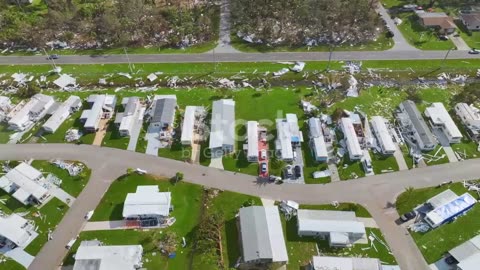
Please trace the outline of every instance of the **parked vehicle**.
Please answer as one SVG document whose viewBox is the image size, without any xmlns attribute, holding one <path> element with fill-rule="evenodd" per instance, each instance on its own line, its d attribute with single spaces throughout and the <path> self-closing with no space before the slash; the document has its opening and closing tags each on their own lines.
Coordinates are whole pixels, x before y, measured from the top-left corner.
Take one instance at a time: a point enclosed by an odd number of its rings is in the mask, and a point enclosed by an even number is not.
<svg viewBox="0 0 480 270">
<path fill-rule="evenodd" d="M 449 256 L 444 259 L 444 260 L 446 264 L 450 265 L 454 265 L 459 263 L 453 256 Z"/>
<path fill-rule="evenodd" d="M 285 173 L 287 177 L 289 177 L 293 176 L 293 169 L 291 165 L 287 165 L 285 169 Z"/>
<path fill-rule="evenodd" d="M 59 58 L 60 57 L 56 54 L 52 54 L 54 55 L 49 55 L 47 59 L 48 60 L 54 60 Z"/>
<path fill-rule="evenodd" d="M 262 151 L 261 149 L 261 159 L 264 160 L 265 160 L 267 156 L 267 152 L 264 148 Z"/>
<path fill-rule="evenodd" d="M 92 211 L 87 212 L 85 216 L 85 218 L 87 221 L 90 220 L 94 213 L 94 210 L 90 210 Z"/>
<path fill-rule="evenodd" d="M 68 250 L 71 249 L 71 248 L 75 243 L 77 239 L 78 238 L 72 238 L 67 244 L 65 248 Z"/>
<path fill-rule="evenodd" d="M 403 223 L 415 218 L 417 214 L 415 211 L 411 211 L 411 212 L 406 213 L 400 216 L 400 219 Z"/>
<path fill-rule="evenodd" d="M 480 54 L 480 51 L 479 51 L 474 48 L 473 48 L 467 53 L 472 54 Z"/>
<path fill-rule="evenodd" d="M 295 173 L 295 177 L 301 177 L 301 170 L 300 166 L 296 165 L 294 168 Z"/>
<path fill-rule="evenodd" d="M 371 161 L 368 159 L 363 159 L 362 161 L 362 165 L 365 172 L 368 173 L 372 173 L 373 171 L 373 169 Z"/>
<path fill-rule="evenodd" d="M 282 178 L 278 176 L 272 175 L 269 176 L 269 181 L 274 182 L 274 181 L 278 181 L 282 180 Z"/>
<path fill-rule="evenodd" d="M 261 171 L 262 173 L 266 173 L 267 171 L 267 163 L 263 162 L 262 164 L 261 162 Z"/>
</svg>

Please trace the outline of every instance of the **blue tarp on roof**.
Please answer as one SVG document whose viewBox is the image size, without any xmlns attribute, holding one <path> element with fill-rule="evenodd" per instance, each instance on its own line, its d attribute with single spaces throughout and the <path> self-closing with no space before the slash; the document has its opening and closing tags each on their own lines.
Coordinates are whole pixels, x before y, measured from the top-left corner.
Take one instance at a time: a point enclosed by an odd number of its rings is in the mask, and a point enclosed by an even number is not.
<svg viewBox="0 0 480 270">
<path fill-rule="evenodd" d="M 470 209 L 477 202 L 469 193 L 465 193 L 457 198 L 433 210 L 427 214 L 427 222 L 429 222 L 431 226 L 435 227 L 452 219 Z"/>
</svg>

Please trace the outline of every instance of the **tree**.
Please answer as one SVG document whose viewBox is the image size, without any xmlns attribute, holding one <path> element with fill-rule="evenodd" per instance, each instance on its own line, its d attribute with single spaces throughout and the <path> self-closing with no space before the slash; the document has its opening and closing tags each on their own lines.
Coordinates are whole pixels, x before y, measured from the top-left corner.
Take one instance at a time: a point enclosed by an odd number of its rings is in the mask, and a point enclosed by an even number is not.
<svg viewBox="0 0 480 270">
<path fill-rule="evenodd" d="M 17 95 L 21 98 L 30 98 L 36 94 L 40 92 L 40 88 L 35 84 L 32 82 L 31 82 L 26 85 L 19 88 L 17 92 Z"/>
<path fill-rule="evenodd" d="M 184 177 L 184 174 L 180 172 L 177 172 L 175 176 L 176 182 L 182 181 Z"/>
<path fill-rule="evenodd" d="M 158 230 L 154 235 L 155 242 L 154 240 L 154 242 L 159 251 L 168 256 L 170 254 L 174 253 L 176 250 L 177 243 L 179 242 L 178 239 L 177 234 L 171 230 L 161 231 Z"/>
<path fill-rule="evenodd" d="M 478 82 L 477 82 L 465 85 L 463 90 L 453 97 L 452 102 L 453 100 L 454 106 L 456 103 L 460 103 L 475 104 L 480 102 L 480 83 Z"/>
</svg>

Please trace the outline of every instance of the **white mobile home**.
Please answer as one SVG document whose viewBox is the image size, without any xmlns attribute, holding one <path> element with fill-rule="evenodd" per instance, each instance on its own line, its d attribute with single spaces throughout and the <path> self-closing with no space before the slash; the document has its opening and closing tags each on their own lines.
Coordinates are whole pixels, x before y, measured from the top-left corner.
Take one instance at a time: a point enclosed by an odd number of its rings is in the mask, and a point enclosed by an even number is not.
<svg viewBox="0 0 480 270">
<path fill-rule="evenodd" d="M 359 143 L 359 140 L 356 134 L 356 132 L 352 122 L 350 118 L 341 118 L 340 123 L 340 127 L 344 136 L 345 141 L 349 155 L 350 160 L 358 160 L 362 159 L 363 155 L 363 152 Z"/>
<path fill-rule="evenodd" d="M 141 245 L 133 245 L 105 246 L 97 241 L 82 241 L 75 255 L 75 263 L 73 267 L 73 270 L 118 270 L 133 270 L 142 268 L 142 259 L 143 249 Z"/>
<path fill-rule="evenodd" d="M 259 131 L 258 126 L 258 122 L 256 121 L 248 121 L 247 124 L 247 160 L 251 162 L 257 162 L 259 159 L 259 150 L 258 143 L 259 138 L 258 133 Z"/>
<path fill-rule="evenodd" d="M 34 231 L 34 226 L 22 217 L 16 214 L 12 214 L 8 216 L 0 216 L 0 238 L 4 238 L 15 245 L 21 248 L 25 248 L 29 244 L 39 235 Z"/>
<path fill-rule="evenodd" d="M 41 94 L 36 94 L 18 111 L 14 114 L 8 122 L 9 128 L 15 130 L 22 131 L 29 127 L 34 123 L 42 119 L 47 113 L 50 108 L 54 103 L 53 97 Z"/>
<path fill-rule="evenodd" d="M 131 220 L 138 220 L 140 221 L 145 220 L 148 222 L 142 222 L 139 224 L 143 227 L 153 227 L 157 226 L 164 221 L 165 218 L 169 216 L 171 205 L 171 192 L 160 192 L 158 186 L 154 185 L 149 186 L 137 186 L 137 189 L 135 193 L 128 193 L 124 203 L 123 214 L 123 218 Z"/>
<path fill-rule="evenodd" d="M 143 119 L 143 114 L 144 110 L 138 97 L 130 97 L 122 99 L 122 105 L 125 111 L 121 113 L 117 113 L 115 120 L 115 124 L 119 130 L 120 136 L 130 136 L 136 123 L 137 123 Z"/>
<path fill-rule="evenodd" d="M 236 135 L 235 130 L 235 102 L 230 99 L 221 99 L 213 102 L 211 123 L 211 127 L 209 145 L 212 155 L 216 155 L 224 153 L 229 153 L 234 151 Z"/>
<path fill-rule="evenodd" d="M 341 257 L 319 256 L 314 256 L 312 262 L 313 267 L 311 270 L 383 270 L 380 260 L 376 258 L 371 258 L 349 257 Z"/>
<path fill-rule="evenodd" d="M 264 263 L 266 264 L 274 262 L 280 263 L 284 263 L 288 262 L 288 257 L 280 217 L 278 207 L 274 206 L 268 206 L 266 207 L 260 206 L 241 207 L 239 213 L 239 229 L 241 237 L 241 242 L 243 258 L 243 263 L 252 264 Z"/>
<path fill-rule="evenodd" d="M 323 239 L 328 239 L 331 247 L 347 247 L 352 245 L 363 238 L 366 238 L 366 234 L 365 225 L 357 220 L 355 212 L 343 211 L 313 210 L 307 210 L 301 209 L 297 211 L 297 221 L 298 219 L 297 227 L 299 236 L 310 236 L 319 237 Z"/>
<path fill-rule="evenodd" d="M 458 270 L 477 270 L 480 264 L 480 235 L 477 235 L 469 240 L 454 248 L 448 252 L 457 262 L 456 266 Z"/>
<path fill-rule="evenodd" d="M 84 124 L 84 128 L 86 132 L 96 132 L 99 127 L 101 119 L 108 119 L 113 116 L 116 104 L 116 96 L 112 95 L 92 95 L 88 97 L 87 102 L 91 108 L 82 112 L 80 119 Z"/>
<path fill-rule="evenodd" d="M 382 154 L 387 155 L 393 155 L 396 150 L 396 146 L 393 141 L 392 136 L 389 131 L 386 123 L 386 119 L 380 116 L 373 116 L 370 121 L 373 133 L 377 141 L 377 145 L 381 151 Z"/>
<path fill-rule="evenodd" d="M 322 124 L 319 118 L 311 118 L 308 120 L 309 130 L 310 142 L 310 146 L 312 154 L 316 161 L 323 162 L 328 161 L 328 153 L 325 141 L 323 134 Z"/>
<path fill-rule="evenodd" d="M 50 133 L 54 133 L 60 126 L 72 113 L 77 111 L 81 108 L 82 104 L 81 99 L 77 96 L 70 96 L 65 102 L 61 104 L 59 108 L 53 114 L 44 124 L 42 127 L 46 132 Z"/>
<path fill-rule="evenodd" d="M 399 110 L 396 115 L 401 129 L 405 139 L 412 145 L 417 147 L 420 151 L 430 151 L 435 149 L 438 144 L 437 142 L 414 102 L 410 100 L 406 100 L 399 105 Z"/>
<path fill-rule="evenodd" d="M 42 184 L 45 180 L 41 172 L 29 165 L 22 162 L 3 176 L 0 179 L 0 188 L 6 192 L 12 194 L 12 196 L 24 205 L 33 204 L 41 204 L 49 197 L 48 191 Z"/>
<path fill-rule="evenodd" d="M 296 147 L 300 146 L 301 142 L 303 142 L 303 134 L 299 131 L 298 120 L 296 114 L 286 114 L 286 119 L 276 119 L 277 137 L 276 142 L 275 140 L 277 155 L 278 153 L 279 158 L 285 161 L 292 161 L 294 157 L 293 153 Z"/>
<path fill-rule="evenodd" d="M 158 127 L 162 129 L 168 129 L 172 128 L 175 120 L 175 116 L 177 105 L 177 100 L 175 95 L 167 95 L 163 96 L 155 96 L 154 98 L 150 122 L 150 126 L 154 127 Z"/>
<path fill-rule="evenodd" d="M 453 120 L 450 116 L 448 112 L 442 103 L 432 103 L 432 105 L 425 110 L 425 115 L 428 117 L 433 128 L 439 129 L 445 136 L 448 140 L 450 144 L 459 143 L 463 137 L 463 136 Z"/>
<path fill-rule="evenodd" d="M 462 122 L 472 140 L 480 141 L 480 111 L 479 109 L 465 103 L 459 103 L 455 105 L 455 112 Z"/>
<path fill-rule="evenodd" d="M 198 134 L 198 137 L 195 136 L 196 132 L 199 132 L 205 115 L 205 108 L 200 106 L 186 106 L 182 127 L 181 142 L 184 145 L 188 145 L 190 146 L 195 143 L 196 140 L 200 138 L 200 134 Z"/>
</svg>

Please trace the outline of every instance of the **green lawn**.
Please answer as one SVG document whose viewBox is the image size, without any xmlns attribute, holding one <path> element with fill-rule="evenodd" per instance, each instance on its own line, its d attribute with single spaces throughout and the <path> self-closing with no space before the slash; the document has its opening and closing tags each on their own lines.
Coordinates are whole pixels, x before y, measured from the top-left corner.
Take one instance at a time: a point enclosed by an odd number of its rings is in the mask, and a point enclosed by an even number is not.
<svg viewBox="0 0 480 270">
<path fill-rule="evenodd" d="M 470 48 L 476 48 L 476 49 L 480 48 L 480 32 L 478 31 L 472 31 L 469 33 L 461 22 L 460 22 L 456 24 L 458 25 L 457 26 L 460 31 L 459 30 L 460 35 Z"/>
<path fill-rule="evenodd" d="M 37 228 L 38 237 L 24 249 L 26 252 L 34 256 L 39 252 L 48 239 L 48 235 L 49 231 L 53 232 L 58 224 L 62 219 L 68 209 L 68 206 L 56 198 L 52 198 L 48 203 L 44 205 L 39 209 L 33 209 L 25 218 L 29 220 L 33 220 Z"/>
<path fill-rule="evenodd" d="M 401 150 L 406 163 L 409 169 L 412 169 L 414 165 L 413 163 L 413 159 L 410 155 L 409 153 L 408 146 L 404 144 L 399 146 Z"/>
<path fill-rule="evenodd" d="M 162 148 L 158 149 L 158 155 L 162 157 L 173 159 L 181 161 L 190 160 L 191 154 L 191 147 L 182 145 L 179 139 L 178 138 L 173 141 L 173 142 L 170 148 Z"/>
<path fill-rule="evenodd" d="M 426 233 L 419 233 L 411 232 L 414 240 L 428 263 L 432 263 L 438 260 L 449 250 L 471 238 L 477 235 L 480 227 L 480 221 L 477 216 L 480 215 L 480 207 L 476 204 L 467 214 L 459 217 L 452 223 L 445 224 L 437 228 Z M 446 185 L 442 187 L 434 187 L 419 189 L 411 189 L 407 190 L 398 197 L 396 203 L 397 211 L 402 214 L 412 210 L 413 208 L 449 188 L 458 195 L 464 194 L 467 190 L 462 183 L 453 183 L 455 184 Z M 478 195 L 473 192 L 470 192 L 474 197 L 478 199 Z"/>
<path fill-rule="evenodd" d="M 245 155 L 245 151 L 241 150 L 227 156 L 223 156 L 223 161 L 222 159 L 223 165 L 225 170 L 235 172 L 257 176 L 259 175 L 259 166 L 257 162 L 249 162 L 246 157 Z"/>
<path fill-rule="evenodd" d="M 260 44 L 254 44 L 243 41 L 242 39 L 235 35 L 231 35 L 231 43 L 234 48 L 240 51 L 245 52 L 293 52 L 325 52 L 330 51 L 330 46 L 324 45 L 309 47 L 303 45 L 301 46 L 268 46 Z M 363 44 L 355 45 L 343 45 L 335 47 L 334 51 L 380 51 L 387 50 L 393 47 L 394 43 L 392 39 L 386 37 L 386 33 L 381 33 L 375 41 L 367 42 Z"/>
<path fill-rule="evenodd" d="M 8 130 L 8 126 L 6 124 L 2 123 L 0 125 L 0 144 L 3 144 L 8 143 L 10 136 L 11 135 L 15 132 Z"/>
<path fill-rule="evenodd" d="M 6 257 L 3 257 L 7 260 L 3 262 L 0 262 L 0 267 L 1 269 L 12 270 L 25 270 L 25 269 L 22 265 L 11 259 Z"/>
<path fill-rule="evenodd" d="M 362 165 L 360 161 L 351 161 L 348 156 L 348 152 L 347 154 L 346 152 L 344 156 L 338 165 L 338 173 L 341 180 L 347 180 L 359 178 L 365 176 L 365 172 Z"/>
<path fill-rule="evenodd" d="M 300 209 L 321 210 L 327 210 L 346 211 L 354 211 L 357 217 L 363 217 L 370 218 L 371 216 L 367 209 L 365 208 L 361 205 L 353 203 L 338 203 L 340 204 L 336 207 L 330 204 L 322 205 L 300 205 Z"/>
<path fill-rule="evenodd" d="M 320 163 L 315 160 L 312 154 L 312 151 L 309 145 L 308 138 L 308 133 L 306 125 L 305 125 L 302 131 L 305 142 L 301 146 L 302 152 L 303 150 L 304 164 L 303 171 L 305 183 L 308 184 L 321 184 L 319 183 L 325 184 L 331 182 L 331 177 L 325 177 L 317 179 L 313 179 L 313 173 L 317 171 L 323 171 L 328 169 L 328 165 L 325 163 Z"/>
<path fill-rule="evenodd" d="M 425 50 L 447 50 L 455 48 L 454 44 L 449 40 L 443 41 L 438 38 L 435 31 L 431 29 L 426 28 L 419 24 L 417 16 L 412 12 L 407 13 L 401 13 L 397 16 L 404 21 L 398 27 L 407 41 L 412 45 L 420 49 Z"/>
<path fill-rule="evenodd" d="M 447 89 L 433 88 L 422 89 L 418 91 L 419 96 L 422 100 L 422 103 L 416 105 L 422 114 L 423 114 L 426 108 L 430 106 L 434 102 L 440 102 L 444 104 L 445 107 L 449 112 L 452 108 L 451 100 L 456 93 L 462 88 L 457 86 L 456 86 L 452 86 Z"/>
<path fill-rule="evenodd" d="M 370 155 L 372 159 L 372 164 L 374 173 L 376 174 L 380 174 L 392 171 L 398 171 L 399 169 L 397 162 L 394 156 L 384 156 L 378 153 L 374 153 L 370 151 Z"/>
<path fill-rule="evenodd" d="M 386 8 L 399 7 L 405 5 L 405 1 L 403 0 L 381 0 L 381 1 Z"/>
<path fill-rule="evenodd" d="M 465 159 L 478 158 L 480 154 L 478 150 L 478 145 L 477 143 L 464 138 L 469 138 L 465 136 L 461 143 L 451 145 L 452 149 L 457 152 L 460 153 L 460 156 Z"/>
<path fill-rule="evenodd" d="M 104 138 L 102 142 L 102 146 L 121 149 L 125 150 L 127 149 L 130 138 L 131 137 L 124 137 L 120 136 L 120 134 L 118 128 L 114 123 L 114 119 L 112 119 L 108 124 L 107 131 Z"/>
<path fill-rule="evenodd" d="M 429 166 L 437 165 L 442 164 L 448 163 L 449 161 L 443 148 L 440 150 L 438 150 L 442 147 L 439 145 L 438 145 L 435 150 L 424 153 L 424 158 L 425 163 Z M 437 153 L 436 158 L 428 156 L 425 155 L 426 154 L 433 156 L 434 156 L 435 153 Z M 431 161 L 427 160 L 430 159 L 431 159 Z"/>
<path fill-rule="evenodd" d="M 31 165 L 37 169 L 43 172 L 45 177 L 49 173 L 51 173 L 57 177 L 62 180 L 61 188 L 69 194 L 75 197 L 79 195 L 85 186 L 88 182 L 91 174 L 91 170 L 85 166 L 82 172 L 77 176 L 70 176 L 67 170 L 62 169 L 52 164 L 48 161 L 40 160 L 34 160 Z"/>
</svg>

